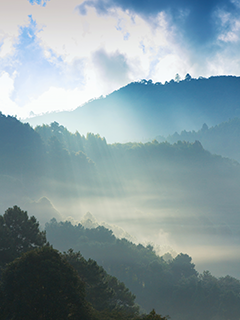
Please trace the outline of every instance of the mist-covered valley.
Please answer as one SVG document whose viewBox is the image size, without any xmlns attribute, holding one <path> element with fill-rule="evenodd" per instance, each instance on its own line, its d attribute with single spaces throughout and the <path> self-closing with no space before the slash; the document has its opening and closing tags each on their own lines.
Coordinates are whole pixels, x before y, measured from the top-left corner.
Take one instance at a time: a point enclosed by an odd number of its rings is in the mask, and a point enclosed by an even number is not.
<svg viewBox="0 0 240 320">
<path fill-rule="evenodd" d="M 144 112 L 140 124 L 146 130 L 152 125 L 152 134 L 158 131 L 153 140 L 138 142 L 131 140 L 125 143 L 116 142 L 111 143 L 98 132 L 83 134 L 77 131 L 73 132 L 57 121 L 32 127 L 27 123 L 20 122 L 16 117 L 0 114 L 0 209 L 2 213 L 7 209 L 16 205 L 36 217 L 50 244 L 60 251 L 66 251 L 71 248 L 76 251 L 80 251 L 85 259 L 93 259 L 111 275 L 116 277 L 126 285 L 136 296 L 136 301 L 147 313 L 153 308 L 160 313 L 168 314 L 175 320 L 191 319 L 198 311 L 199 318 L 223 320 L 228 319 L 234 320 L 238 312 L 238 293 L 240 274 L 240 227 L 240 168 L 239 143 L 240 121 L 237 116 L 237 102 L 228 109 L 214 106 L 212 110 L 212 120 L 216 111 L 222 115 L 223 122 L 209 126 L 206 123 L 211 111 L 204 119 L 204 108 L 202 115 L 204 121 L 197 129 L 189 131 L 185 130 L 163 135 L 161 131 L 161 111 L 155 112 L 144 121 Z M 149 86 L 155 90 L 155 85 L 143 81 L 139 85 L 149 101 Z M 185 87 L 193 80 L 197 89 L 197 84 L 208 79 L 195 80 L 190 79 L 182 81 Z M 200 109 L 192 108 L 191 119 L 197 119 Z M 238 78 L 229 78 L 211 79 L 210 84 L 216 80 L 238 81 Z M 177 82 L 160 85 L 162 91 L 165 87 L 181 85 Z M 100 101 L 99 113 L 107 111 L 100 107 L 105 100 L 101 98 L 96 104 Z M 139 127 L 135 128 L 132 122 L 132 133 L 138 135 Z M 165 117 L 166 126 L 171 125 L 171 119 Z M 182 118 L 186 117 L 189 111 L 181 109 L 183 113 Z M 113 123 L 105 129 L 110 131 Z"/>
<path fill-rule="evenodd" d="M 240 69 L 240 0 L 174 0 L 170 1 L 158 0 L 141 1 L 137 0 L 10 0 L 0 2 L 0 320 L 169 320 L 240 320 Z"/>
<path fill-rule="evenodd" d="M 1 116 L 1 146 L 2 150 L 1 163 L 1 211 L 16 203 L 35 215 L 43 225 L 54 217 L 59 221 L 65 220 L 80 221 L 87 212 L 91 213 L 100 224 L 116 225 L 124 230 L 120 233 L 123 238 L 127 234 L 133 241 L 145 244 L 151 243 L 159 253 L 163 254 L 169 250 L 175 252 L 186 252 L 192 256 L 199 271 L 208 269 L 218 276 L 230 274 L 239 278 L 239 222 L 239 192 L 240 166 L 238 162 L 206 151 L 198 140 L 165 142 L 154 141 L 145 143 L 130 142 L 123 144 L 118 143 L 108 144 L 105 138 L 97 134 L 89 133 L 85 136 L 78 133 L 71 133 L 63 126 L 56 122 L 46 125 L 37 126 L 34 131 L 28 124 L 23 124 L 13 117 Z M 239 128 L 238 119 L 232 122 Z M 237 137 L 232 134 L 232 140 L 237 142 Z M 222 136 L 226 133 L 223 129 Z"/>
</svg>

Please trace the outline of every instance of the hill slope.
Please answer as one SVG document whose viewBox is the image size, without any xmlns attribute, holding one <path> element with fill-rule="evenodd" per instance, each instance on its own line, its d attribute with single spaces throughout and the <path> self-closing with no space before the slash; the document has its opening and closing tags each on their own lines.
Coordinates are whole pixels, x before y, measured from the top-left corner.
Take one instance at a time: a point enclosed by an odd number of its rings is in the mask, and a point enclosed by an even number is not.
<svg viewBox="0 0 240 320">
<path fill-rule="evenodd" d="M 214 274 L 221 275 L 228 273 L 239 277 L 240 217 L 239 213 L 240 203 L 239 197 L 240 189 L 240 165 L 228 159 L 213 155 L 206 151 L 199 142 L 190 143 L 182 142 L 174 144 L 153 142 L 149 143 L 107 144 L 106 140 L 97 135 L 90 134 L 85 137 L 78 134 L 72 134 L 56 123 L 50 126 L 38 127 L 36 131 L 12 118 L 14 125 L 8 129 L 16 132 L 17 127 L 29 130 L 29 147 L 20 160 L 7 151 L 11 149 L 16 150 L 16 144 L 21 151 L 26 146 L 16 133 L 10 142 L 5 135 L 1 135 L 2 151 L 0 156 L 1 168 L 0 209 L 18 204 L 25 209 L 31 208 L 41 223 L 56 213 L 62 218 L 71 216 L 78 221 L 88 210 L 100 221 L 104 221 L 109 224 L 116 224 L 140 241 L 151 241 L 163 246 L 171 246 L 177 251 L 184 250 L 190 254 L 198 264 L 205 259 L 204 265 L 209 269 L 209 262 L 213 263 Z M 47 198 L 47 213 L 41 214 L 45 203 L 37 200 Z M 37 158 L 31 156 L 39 149 L 40 150 Z M 2 118 L 7 124 L 9 120 L 6 116 Z M 34 145 L 30 143 L 31 139 L 35 141 Z M 25 168 L 21 164 L 28 164 Z M 42 160 L 37 164 L 38 158 Z M 40 134 L 43 140 L 41 143 Z"/>
<path fill-rule="evenodd" d="M 207 79 L 203 78 L 197 79 L 188 78 L 185 80 L 178 82 L 171 81 L 163 85 L 160 83 L 153 84 L 151 80 L 131 83 L 117 91 L 113 92 L 105 98 L 101 98 L 91 101 L 71 112 L 55 112 L 32 118 L 25 120 L 34 126 L 44 123 L 48 123 L 56 121 L 67 127 L 70 131 L 74 132 L 77 130 L 81 133 L 86 134 L 87 132 L 98 133 L 106 138 L 108 142 L 145 141 L 159 135 L 166 135 L 171 134 L 176 131 L 189 130 L 195 130 L 200 127 L 206 122 L 210 126 L 215 125 L 234 117 L 240 116 L 240 77 L 226 76 L 220 76 Z"/>
<path fill-rule="evenodd" d="M 188 131 L 184 130 L 179 135 L 176 131 L 173 135 L 170 135 L 166 138 L 161 136 L 157 136 L 156 139 L 160 142 L 166 141 L 170 143 L 175 143 L 179 141 L 184 141 L 193 142 L 197 140 L 200 141 L 204 148 L 212 153 L 217 154 L 234 159 L 240 162 L 240 143 L 239 139 L 240 133 L 240 118 L 233 118 L 233 119 L 223 122 L 218 125 L 212 127 L 208 127 L 205 123 L 200 130 L 196 131 Z"/>
<path fill-rule="evenodd" d="M 200 320 L 204 319 L 209 320 L 217 319 L 226 320 L 233 320 L 238 319 L 240 308 L 240 299 L 239 295 L 240 285 L 240 281 L 229 276 L 218 279 L 211 275 L 211 273 L 206 271 L 200 276 L 196 271 L 191 258 L 186 254 L 179 254 L 174 259 L 169 254 L 162 257 L 156 255 L 151 244 L 146 247 L 139 245 L 135 245 L 125 239 L 120 240 L 115 238 L 110 230 L 101 227 L 90 229 L 86 229 L 80 224 L 74 226 L 69 222 L 62 222 L 58 223 L 53 219 L 50 223 L 46 224 L 47 237 L 51 244 L 60 250 L 65 250 L 69 246 L 76 250 L 80 250 L 85 257 L 92 257 L 110 273 L 125 283 L 136 296 L 136 300 L 145 310 L 149 311 L 153 308 L 158 312 L 162 314 L 168 314 L 174 320 L 180 320 L 191 319 Z"/>
</svg>

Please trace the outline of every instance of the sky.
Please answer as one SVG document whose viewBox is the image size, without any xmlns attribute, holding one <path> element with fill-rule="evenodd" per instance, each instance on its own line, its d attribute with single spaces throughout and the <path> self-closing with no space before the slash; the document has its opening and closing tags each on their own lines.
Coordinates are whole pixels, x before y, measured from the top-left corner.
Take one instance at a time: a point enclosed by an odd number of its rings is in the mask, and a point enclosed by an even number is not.
<svg viewBox="0 0 240 320">
<path fill-rule="evenodd" d="M 21 119 L 28 116 L 58 110 L 72 110 L 89 100 L 110 93 L 131 82 L 151 79 L 155 82 L 164 82 L 175 78 L 178 73 L 182 80 L 188 72 L 194 78 L 218 75 L 240 75 L 240 0 L 72 0 L 9 0 L 0 2 L 0 109 L 4 114 L 16 116 Z"/>
</svg>

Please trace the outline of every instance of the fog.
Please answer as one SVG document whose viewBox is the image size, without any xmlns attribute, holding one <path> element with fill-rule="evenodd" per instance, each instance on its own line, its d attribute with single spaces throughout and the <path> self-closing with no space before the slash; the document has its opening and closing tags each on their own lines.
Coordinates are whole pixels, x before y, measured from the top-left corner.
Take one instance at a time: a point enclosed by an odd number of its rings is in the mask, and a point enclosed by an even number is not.
<svg viewBox="0 0 240 320">
<path fill-rule="evenodd" d="M 212 154 L 204 149 L 200 142 L 180 142 L 173 144 L 154 141 L 150 143 L 107 144 L 106 140 L 98 135 L 89 134 L 85 137 L 78 134 L 73 134 L 55 122 L 50 126 L 37 127 L 35 131 L 28 125 L 22 124 L 14 118 L 1 116 L 2 126 L 2 148 L 0 189 L 1 195 L 0 207 L 2 214 L 9 206 L 18 205 L 23 210 L 27 210 L 30 216 L 35 215 L 42 227 L 54 217 L 59 221 L 67 220 L 81 222 L 87 212 L 91 213 L 98 224 L 111 228 L 117 236 L 126 238 L 136 243 L 152 244 L 157 252 L 161 255 L 168 251 L 187 253 L 192 257 L 198 271 L 209 269 L 214 275 L 221 276 L 228 274 L 240 278 L 240 272 L 238 267 L 240 240 L 239 226 L 240 222 L 239 210 L 240 204 L 240 166 L 238 162 Z M 11 135 L 3 135 L 6 122 Z"/>
<path fill-rule="evenodd" d="M 117 236 L 126 238 L 136 243 L 152 244 L 157 252 L 161 255 L 171 250 L 177 253 L 183 252 L 188 254 L 192 257 L 198 271 L 209 270 L 216 276 L 223 276 L 227 274 L 240 278 L 240 272 L 238 267 L 240 243 L 239 222 L 239 166 L 226 159 L 209 155 L 211 161 L 204 161 L 202 165 L 198 161 L 192 159 L 191 164 L 182 162 L 178 156 L 173 159 L 161 160 L 157 165 L 152 161 L 140 163 L 136 163 L 125 156 L 125 162 L 123 158 L 115 163 L 114 172 L 111 164 L 98 167 L 99 174 L 87 185 L 80 182 L 47 180 L 42 180 L 39 196 L 47 197 L 50 201 L 43 204 L 35 198 L 33 202 L 25 203 L 24 206 L 31 214 L 35 214 L 43 226 L 53 217 L 60 221 L 68 220 L 82 223 L 85 213 L 90 212 L 93 216 L 96 224 L 103 225 L 113 230 Z M 123 230 L 120 234 L 118 228 Z"/>
<path fill-rule="evenodd" d="M 182 192 L 174 202 L 165 199 L 165 205 L 161 207 L 159 199 L 153 199 L 152 195 L 141 196 L 137 195 L 120 198 L 116 197 L 79 197 L 79 199 L 71 199 L 52 197 L 54 206 L 58 213 L 47 210 L 41 212 L 35 209 L 30 205 L 24 205 L 30 214 L 35 214 L 42 224 L 42 226 L 53 217 L 60 221 L 68 220 L 75 224 L 80 223 L 84 225 L 84 216 L 88 211 L 94 216 L 95 224 L 85 224 L 86 227 L 93 227 L 98 225 L 102 225 L 112 230 L 117 237 L 124 238 L 135 243 L 152 244 L 159 255 L 172 251 L 179 253 L 183 252 L 188 254 L 192 257 L 198 271 L 201 272 L 208 270 L 216 276 L 223 276 L 228 274 L 235 277 L 240 278 L 239 264 L 240 260 L 239 255 L 240 244 L 239 229 L 239 224 L 236 217 L 228 217 L 228 221 L 217 215 L 217 208 L 210 211 L 203 199 L 203 204 L 202 208 L 184 203 Z M 42 213 L 48 211 L 49 217 Z M 159 205 L 157 209 L 157 202 Z M 154 209 L 152 203 L 154 203 Z"/>
</svg>

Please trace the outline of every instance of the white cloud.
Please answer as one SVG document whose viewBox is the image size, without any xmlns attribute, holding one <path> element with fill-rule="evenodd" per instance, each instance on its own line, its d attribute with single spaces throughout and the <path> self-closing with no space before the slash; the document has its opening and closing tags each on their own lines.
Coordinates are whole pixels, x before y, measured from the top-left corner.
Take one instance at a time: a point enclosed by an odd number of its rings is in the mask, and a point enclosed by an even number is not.
<svg viewBox="0 0 240 320">
<path fill-rule="evenodd" d="M 215 14 L 217 20 L 219 25 L 219 30 L 218 40 L 228 43 L 234 43 L 239 42 L 240 21 L 239 19 L 235 17 L 233 13 L 224 11 L 225 10 L 217 10 Z"/>
<path fill-rule="evenodd" d="M 18 86 L 17 101 L 22 101 L 20 96 L 22 92 L 25 109 L 37 113 L 43 112 L 41 105 L 45 106 L 44 111 L 73 108 L 91 98 L 107 94 L 130 81 L 146 78 L 150 75 L 151 61 L 157 54 L 159 46 L 164 47 L 169 45 L 164 35 L 164 17 L 159 17 L 162 27 L 155 31 L 149 24 L 136 15 L 133 20 L 131 15 L 118 9 L 112 10 L 108 16 L 99 16 L 93 8 L 88 11 L 88 15 L 82 17 L 75 8 L 80 2 L 75 0 L 70 2 L 51 0 L 45 8 L 38 6 L 32 6 L 29 13 L 29 6 L 25 6 L 25 15 L 31 13 L 32 18 L 37 24 L 36 33 L 37 41 L 33 49 L 38 52 L 36 64 L 32 58 L 33 68 L 28 60 L 18 75 Z M 75 92 L 81 93 L 79 100 L 70 99 L 70 91 L 75 98 Z M 146 49 L 144 54 L 139 43 L 143 43 Z M 58 93 L 54 98 L 59 102 L 53 103 L 54 93 L 57 89 Z M 37 80 L 36 87 L 32 87 L 34 76 Z M 26 81 L 21 80 L 21 73 L 25 75 Z M 27 20 L 21 19 L 25 26 L 27 25 Z M 32 101 L 27 104 L 26 96 Z M 40 71 L 36 65 L 42 66 Z M 47 85 L 53 87 L 48 90 Z M 40 50 L 40 44 L 42 48 L 42 54 Z M 47 102 L 48 98 L 51 103 Z"/>
<path fill-rule="evenodd" d="M 4 58 L 8 55 L 13 51 L 13 45 L 12 40 L 8 37 L 6 38 L 4 38 L 3 41 L 2 45 L 0 49 L 0 58 Z"/>
<path fill-rule="evenodd" d="M 40 114 L 45 113 L 51 110 L 55 110 L 57 111 L 69 109 L 73 109 L 77 107 L 81 104 L 82 96 L 82 91 L 77 88 L 73 90 L 67 90 L 63 88 L 55 87 L 51 87 L 36 99 L 33 99 L 25 105 L 25 109 L 28 113 L 32 112 L 35 114 Z M 89 99 L 85 93 L 84 98 Z"/>
<path fill-rule="evenodd" d="M 80 0 L 50 0 L 45 7 L 37 5 L 32 5 L 26 0 L 10 0 L 0 5 L 0 40 L 2 45 L 0 51 L 1 67 L 0 72 L 5 70 L 11 79 L 11 93 L 7 94 L 7 105 L 11 102 L 21 115 L 31 110 L 36 113 L 43 112 L 41 105 L 45 100 L 44 111 L 74 108 L 88 99 L 107 94 L 131 81 L 152 78 L 154 82 L 159 81 L 164 82 L 174 78 L 177 72 L 183 77 L 188 73 L 195 77 L 223 73 L 228 73 L 234 69 L 235 74 L 240 71 L 237 57 L 240 25 L 239 21 L 230 14 L 222 11 L 217 12 L 222 28 L 218 39 L 215 44 L 221 49 L 213 54 L 210 50 L 196 50 L 186 43 L 180 32 L 163 12 L 156 15 L 150 23 L 139 15 L 124 11 L 119 8 L 111 8 L 106 15 L 99 15 L 93 7 L 88 9 L 86 15 L 81 15 L 76 7 L 84 1 Z M 30 39 L 35 41 L 30 46 L 23 43 L 21 48 L 16 45 L 23 26 L 29 27 L 29 15 L 32 16 L 32 31 Z M 236 45 L 234 56 L 230 51 L 230 44 Z M 188 15 L 189 11 L 181 11 L 181 17 Z M 14 103 L 12 99 L 24 107 L 25 111 Z M 17 77 L 12 77 L 13 71 L 17 71 Z M 30 60 L 24 56 L 26 51 L 29 55 Z M 235 70 L 232 66 L 235 60 Z M 59 102 L 53 103 L 54 98 Z M 52 103 L 47 103 L 48 98 Z M 226 29 L 227 24 L 231 27 Z M 230 61 L 230 65 L 225 64 Z"/>
<path fill-rule="evenodd" d="M 112 54 L 108 55 L 105 51 L 105 50 L 102 49 L 97 51 L 93 54 L 93 61 L 95 68 L 99 71 L 100 77 L 103 81 L 111 83 L 116 86 L 117 85 L 123 85 L 128 82 L 129 82 L 128 71 L 129 71 L 129 67 L 125 56 L 117 51 Z"/>
<path fill-rule="evenodd" d="M 14 77 L 10 77 L 10 75 L 6 72 L 2 72 L 0 75 L 0 93 L 1 91 L 0 98 L 0 110 L 3 114 L 16 115 L 19 113 L 19 108 L 16 103 L 13 102 L 10 97 L 14 88 Z"/>
</svg>

